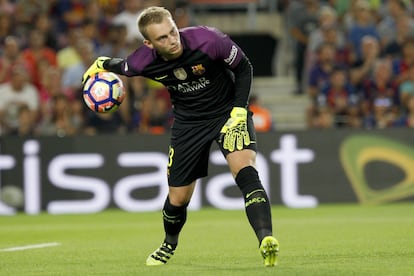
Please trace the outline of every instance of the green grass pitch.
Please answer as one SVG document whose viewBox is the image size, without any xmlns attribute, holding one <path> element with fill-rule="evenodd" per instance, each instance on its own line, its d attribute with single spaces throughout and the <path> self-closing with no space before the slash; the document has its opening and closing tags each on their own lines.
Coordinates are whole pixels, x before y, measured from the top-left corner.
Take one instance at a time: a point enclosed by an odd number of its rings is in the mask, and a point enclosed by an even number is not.
<svg viewBox="0 0 414 276">
<path fill-rule="evenodd" d="M 173 258 L 167 265 L 160 267 L 145 267 L 145 259 L 160 243 L 163 238 L 161 212 L 129 213 L 118 210 L 109 210 L 98 214 L 78 215 L 48 215 L 30 216 L 22 214 L 9 217 L 0 217 L 0 275 L 180 275 L 414 275 L 414 206 L 411 202 L 378 206 L 364 207 L 356 205 L 322 205 L 315 209 L 293 209 L 277 206 L 272 208 L 275 232 L 281 244 L 279 262 L 279 266 L 272 268 L 263 267 L 256 240 L 243 211 L 226 211 L 206 208 L 196 212 L 189 212 L 187 223 L 182 233 L 179 246 Z M 49 243 L 59 243 L 55 246 L 7 252 L 8 248 Z"/>
</svg>

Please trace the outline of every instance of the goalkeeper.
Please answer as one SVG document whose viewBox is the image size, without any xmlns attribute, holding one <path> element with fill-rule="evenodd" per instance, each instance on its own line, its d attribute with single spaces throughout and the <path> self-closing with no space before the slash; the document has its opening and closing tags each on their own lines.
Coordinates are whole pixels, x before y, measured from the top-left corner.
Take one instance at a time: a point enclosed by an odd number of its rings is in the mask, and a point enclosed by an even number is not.
<svg viewBox="0 0 414 276">
<path fill-rule="evenodd" d="M 169 192 L 162 211 L 165 236 L 161 245 L 146 260 L 146 265 L 164 265 L 172 257 L 179 241 L 179 235 L 186 221 L 187 215 L 187 208 L 194 190 L 196 179 L 207 176 L 210 148 L 213 141 L 217 142 L 226 160 L 230 170 L 244 198 L 247 217 L 258 239 L 259 249 L 265 266 L 276 266 L 279 244 L 273 235 L 270 202 L 262 185 L 255 167 L 256 149 L 256 138 L 251 113 L 247 108 L 252 78 L 252 66 L 245 54 L 228 36 L 213 28 L 205 27 L 191 27 L 178 30 L 169 11 L 161 7 L 149 7 L 143 11 L 138 19 L 138 28 L 144 38 L 144 44 L 124 59 L 115 57 L 99 57 L 84 74 L 83 82 L 93 74 L 100 71 L 109 71 L 130 77 L 143 76 L 162 83 L 169 90 L 175 119 L 172 128 L 169 148 L 168 177 Z"/>
</svg>

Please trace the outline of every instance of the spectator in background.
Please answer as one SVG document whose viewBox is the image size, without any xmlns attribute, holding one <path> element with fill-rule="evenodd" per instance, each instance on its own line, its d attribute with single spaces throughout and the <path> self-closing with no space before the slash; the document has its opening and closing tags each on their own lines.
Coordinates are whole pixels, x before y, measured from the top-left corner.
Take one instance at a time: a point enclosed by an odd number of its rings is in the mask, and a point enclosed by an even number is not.
<svg viewBox="0 0 414 276">
<path fill-rule="evenodd" d="M 65 95 L 61 94 L 55 94 L 50 101 L 50 113 L 45 116 L 37 128 L 37 134 L 51 136 L 56 136 L 60 137 L 69 136 L 77 134 L 80 129 L 79 123 L 73 115 L 72 106 L 70 102 Z"/>
<path fill-rule="evenodd" d="M 110 23 L 110 19 L 112 19 L 115 15 L 119 13 L 122 7 L 122 4 L 124 0 L 94 0 L 96 1 L 91 1 L 98 5 L 103 17 Z"/>
<path fill-rule="evenodd" d="M 173 113 L 171 101 L 169 93 L 167 89 L 163 86 L 161 87 L 155 88 L 155 96 L 154 109 L 158 109 L 161 111 L 157 113 L 159 114 L 153 112 L 152 115 L 153 118 L 163 118 L 163 122 L 162 126 L 163 126 L 165 130 L 164 133 L 170 131 L 171 128 L 173 123 Z M 156 124 L 152 123 L 151 124 L 151 125 L 156 126 Z M 151 121 L 157 122 L 157 119 Z M 157 124 L 160 125 L 160 123 Z"/>
<path fill-rule="evenodd" d="M 41 115 L 41 119 L 47 118 L 50 114 L 52 109 L 53 109 L 52 104 L 52 99 L 57 96 L 63 94 L 66 96 L 70 95 L 69 93 L 62 89 L 61 83 L 62 75 L 62 71 L 54 66 L 47 66 L 42 70 L 41 75 L 41 87 L 39 90 L 40 107 Z"/>
<path fill-rule="evenodd" d="M 359 12 L 359 8 L 361 4 L 359 0 L 334 0 L 334 4 L 336 9 L 340 15 L 343 28 L 346 33 L 355 25 L 356 17 Z M 372 16 L 374 22 L 376 21 L 380 14 L 381 5 L 377 2 L 383 0 L 366 0 L 363 4 L 368 6 Z"/>
<path fill-rule="evenodd" d="M 18 108 L 18 121 L 17 126 L 16 128 L 11 130 L 10 135 L 24 137 L 30 136 L 34 136 L 35 134 L 35 118 L 32 117 L 32 113 L 28 106 L 24 104 Z"/>
<path fill-rule="evenodd" d="M 315 63 L 310 70 L 309 76 L 308 80 L 307 93 L 310 98 L 310 106 L 306 111 L 307 125 L 311 127 L 313 126 L 314 117 L 318 115 L 318 109 L 320 105 L 318 102 L 321 92 L 328 84 L 332 73 L 336 65 L 335 56 L 335 48 L 333 44 L 328 43 L 324 43 L 320 45 L 317 51 L 317 58 Z"/>
<path fill-rule="evenodd" d="M 318 24 L 317 28 L 312 31 L 309 35 L 308 51 L 314 52 L 321 43 L 325 42 L 325 38 L 324 31 L 325 30 L 330 27 L 334 27 L 338 28 L 338 21 L 336 11 L 332 7 L 328 6 L 323 6 L 319 9 L 318 16 Z M 337 32 L 338 39 L 338 43 L 345 43 L 343 34 Z"/>
<path fill-rule="evenodd" d="M 178 29 L 190 26 L 196 25 L 190 13 L 189 8 L 190 4 L 186 1 L 177 1 L 177 2 L 174 9 L 174 17 L 176 21 Z"/>
<path fill-rule="evenodd" d="M 62 79 L 61 87 L 67 94 L 68 98 L 76 98 L 77 94 L 81 93 L 82 89 L 82 85 L 80 81 L 82 77 L 84 71 L 95 58 L 95 54 L 92 42 L 85 37 L 77 42 L 75 50 L 76 50 L 81 59 L 80 62 L 67 67 L 63 72 Z"/>
<path fill-rule="evenodd" d="M 11 15 L 4 13 L 0 13 L 0 43 L 4 43 L 5 38 L 12 35 L 13 34 L 13 30 L 12 15 Z"/>
<path fill-rule="evenodd" d="M 154 96 L 149 93 L 147 93 L 140 99 L 139 103 L 139 107 L 136 112 L 135 116 L 136 132 L 141 133 L 148 133 L 149 123 L 151 111 L 153 107 L 153 100 Z"/>
<path fill-rule="evenodd" d="M 84 134 L 88 135 L 107 134 L 122 134 L 127 132 L 127 128 L 119 112 L 101 113 L 91 111 L 87 111 L 84 129 Z"/>
<path fill-rule="evenodd" d="M 405 127 L 414 128 L 414 96 L 412 93 L 407 99 L 405 106 L 405 111 L 403 115 L 397 120 L 393 123 L 393 126 L 400 127 Z"/>
<path fill-rule="evenodd" d="M 414 29 L 412 25 L 412 18 L 406 14 L 401 16 L 396 19 L 396 25 L 395 36 L 392 41 L 391 41 L 384 47 L 383 52 L 383 56 L 393 58 L 400 57 L 403 50 L 403 45 L 406 40 L 414 36 Z"/>
<path fill-rule="evenodd" d="M 269 110 L 260 104 L 258 97 L 258 96 L 253 94 L 250 98 L 249 101 L 249 108 L 253 113 L 253 120 L 255 128 L 257 132 L 268 132 L 272 130 L 273 129 L 273 125 L 272 116 Z"/>
<path fill-rule="evenodd" d="M 128 95 L 127 95 L 126 99 L 129 99 L 130 110 L 130 116 L 131 120 L 128 128 L 132 131 L 139 130 L 139 125 L 141 121 L 141 111 L 143 107 L 143 99 L 147 96 L 148 92 L 147 85 L 147 80 L 143 77 L 136 77 L 134 78 L 128 78 L 123 82 L 127 88 Z"/>
<path fill-rule="evenodd" d="M 171 105 L 167 90 L 163 87 L 158 85 L 151 88 L 141 100 L 141 106 L 139 110 L 138 119 L 139 117 L 139 123 L 137 131 L 140 133 L 161 134 L 166 133 L 170 128 L 172 124 L 172 111 L 170 107 Z"/>
<path fill-rule="evenodd" d="M 333 44 L 328 43 L 324 43 L 320 45 L 317 51 L 317 58 L 316 62 L 311 69 L 309 75 L 308 84 L 308 88 L 307 93 L 313 101 L 317 99 L 322 89 L 326 86 L 329 81 L 330 76 L 334 69 L 337 64 L 335 58 L 335 48 Z"/>
<path fill-rule="evenodd" d="M 104 6 L 100 3 L 103 1 L 88 1 L 86 7 L 86 15 L 85 20 L 83 24 L 83 28 L 84 34 L 87 38 L 91 39 L 94 43 L 95 53 L 98 53 L 102 44 L 106 41 L 108 34 L 109 27 L 111 24 L 112 18 L 107 16 L 105 13 Z M 115 1 L 108 1 L 110 2 L 114 2 L 113 5 L 115 5 L 118 3 Z"/>
<path fill-rule="evenodd" d="M 86 17 L 86 11 L 87 1 L 81 0 L 60 0 L 55 2 L 54 3 L 53 10 L 53 14 L 57 22 L 57 27 L 56 25 L 58 31 L 63 33 L 67 32 L 72 28 L 81 26 L 84 21 Z"/>
<path fill-rule="evenodd" d="M 407 109 L 408 100 L 414 95 L 414 67 L 410 67 L 408 71 L 407 79 L 400 84 L 399 87 L 399 98 L 401 106 L 404 111 Z"/>
<path fill-rule="evenodd" d="M 148 129 L 149 133 L 154 134 L 163 134 L 169 131 L 172 121 L 172 115 L 169 108 L 169 102 L 165 100 L 165 98 L 158 94 L 153 100 L 152 107 L 150 114 L 148 124 Z"/>
<path fill-rule="evenodd" d="M 309 35 L 309 41 L 307 45 L 306 54 L 306 60 L 305 71 L 304 73 L 306 77 L 309 73 L 309 69 L 314 65 L 316 57 L 316 51 L 319 46 L 324 42 L 326 42 L 326 37 L 328 29 L 332 26 L 336 26 L 337 21 L 336 12 L 332 7 L 328 6 L 323 6 L 319 9 L 318 16 L 318 24 L 317 28 L 312 31 Z M 341 39 L 336 37 L 334 43 L 336 46 L 337 42 L 336 38 L 337 39 Z"/>
<path fill-rule="evenodd" d="M 35 121 L 37 120 L 39 112 L 39 103 L 38 92 L 35 86 L 32 85 L 28 80 L 26 68 L 19 66 L 14 66 L 11 81 L 0 85 L 0 93 L 1 97 L 0 106 L 0 122 L 3 132 L 8 133 L 15 131 L 18 127 L 19 123 L 18 113 L 21 106 L 25 105 L 31 110 L 31 117 Z"/>
<path fill-rule="evenodd" d="M 61 49 L 57 51 L 57 58 L 58 66 L 60 69 L 65 70 L 70 66 L 77 64 L 81 62 L 81 58 L 77 50 L 76 51 L 76 46 L 80 40 L 84 38 L 83 32 L 81 28 L 82 27 L 74 27 L 69 30 L 65 44 Z"/>
<path fill-rule="evenodd" d="M 322 29 L 323 40 L 325 43 L 329 43 L 335 46 L 335 59 L 337 64 L 344 65 L 349 65 L 354 61 L 355 57 L 346 42 L 345 37 L 341 30 L 339 29 L 337 25 L 333 25 L 329 26 L 324 26 Z"/>
<path fill-rule="evenodd" d="M 318 20 L 319 0 L 304 0 L 303 3 L 299 1 L 299 5 L 295 8 L 291 10 L 288 17 L 290 21 L 289 31 L 294 40 L 294 56 L 295 60 L 294 64 L 296 87 L 295 94 L 303 94 L 303 77 L 305 66 L 305 55 L 307 47 L 309 40 L 309 35 L 313 30 L 317 29 L 318 24 Z"/>
<path fill-rule="evenodd" d="M 392 71 L 391 62 L 388 60 L 383 60 L 375 64 L 373 78 L 366 80 L 361 88 L 361 92 L 363 96 L 362 105 L 362 111 L 364 118 L 364 126 L 367 128 L 377 127 L 378 128 L 383 128 L 391 126 L 394 120 L 399 117 L 399 100 L 398 87 L 392 76 Z"/>
<path fill-rule="evenodd" d="M 401 56 L 397 57 L 392 60 L 393 76 L 398 84 L 402 84 L 401 83 L 409 78 L 409 74 L 408 72 L 410 68 L 414 66 L 414 37 L 410 38 L 407 38 L 404 42 L 402 46 L 402 51 Z"/>
<path fill-rule="evenodd" d="M 99 50 L 97 56 L 107 56 L 124 57 L 128 55 L 130 51 L 127 46 L 126 39 L 126 27 L 123 25 L 110 25 L 108 31 L 107 35 L 106 40 L 102 45 Z"/>
<path fill-rule="evenodd" d="M 143 8 L 142 0 L 124 0 L 124 9 L 112 19 L 112 24 L 117 25 L 122 25 L 126 26 L 127 30 L 127 35 L 126 40 L 129 45 L 137 45 L 138 43 L 142 43 L 143 38 L 138 30 L 137 22 L 136 21 Z"/>
<path fill-rule="evenodd" d="M 95 23 L 97 27 L 101 33 L 106 33 L 108 27 L 110 23 L 109 19 L 105 13 L 105 7 L 102 2 L 104 2 L 101 0 L 94 0 L 96 1 L 91 1 L 87 2 L 86 11 L 86 19 L 87 19 Z M 109 0 L 105 0 L 103 1 L 110 2 L 115 2 L 113 3 L 109 3 L 107 4 L 115 5 L 116 8 L 118 4 L 118 0 L 114 1 Z"/>
<path fill-rule="evenodd" d="M 31 70 L 31 80 L 34 85 L 38 88 L 40 88 L 40 68 L 42 63 L 47 63 L 48 65 L 57 66 L 57 61 L 56 52 L 50 48 L 45 45 L 45 35 L 40 31 L 36 29 L 31 29 L 29 36 L 29 45 L 22 53 L 22 57 L 28 64 Z"/>
<path fill-rule="evenodd" d="M 336 15 L 333 9 L 327 6 L 321 7 L 320 23 L 319 28 L 311 33 L 310 42 L 308 46 L 307 53 L 307 74 L 309 74 L 309 69 L 313 67 L 317 59 L 317 51 L 319 46 L 324 43 L 329 43 L 335 46 L 335 59 L 338 64 L 348 64 L 352 61 L 353 57 L 348 46 L 346 42 L 344 33 L 340 29 L 339 23 L 336 18 Z"/>
<path fill-rule="evenodd" d="M 393 115 L 391 108 L 391 104 L 389 100 L 385 98 L 378 98 L 374 100 L 373 105 L 373 110 L 372 119 L 365 117 L 364 118 L 365 128 L 372 128 L 374 127 L 378 129 L 383 129 L 392 126 L 396 118 Z M 369 119 L 371 120 L 366 120 Z"/>
<path fill-rule="evenodd" d="M 399 18 L 405 18 L 409 20 L 405 23 L 407 28 L 413 30 L 414 28 L 414 19 L 410 18 L 407 8 L 406 3 L 402 0 L 387 0 L 386 4 L 386 15 L 382 19 L 377 25 L 378 34 L 380 35 L 381 48 L 387 48 L 392 42 L 397 40 L 397 26 Z"/>
<path fill-rule="evenodd" d="M 2 46 L 3 53 L 0 56 L 0 83 L 4 83 L 10 81 L 11 77 L 13 73 L 13 68 L 18 65 L 29 67 L 25 64 L 25 60 L 21 56 L 20 46 L 18 38 L 14 36 L 9 36 L 4 40 L 4 44 Z"/>
<path fill-rule="evenodd" d="M 369 3 L 365 0 L 358 0 L 355 4 L 356 11 L 353 25 L 350 28 L 348 32 L 347 39 L 350 47 L 355 54 L 357 59 L 360 59 L 362 54 L 361 43 L 362 39 L 366 36 L 370 36 L 374 37 L 379 40 L 379 35 L 376 29 L 374 18 L 372 15 Z"/>
<path fill-rule="evenodd" d="M 82 29 L 83 37 L 92 42 L 94 47 L 93 51 L 96 53 L 98 51 L 100 47 L 101 41 L 100 33 L 98 23 L 92 20 L 92 19 L 86 18 L 82 24 Z"/>
<path fill-rule="evenodd" d="M 361 56 L 357 59 L 355 63 L 350 65 L 350 81 L 353 86 L 360 88 L 363 86 L 365 80 L 371 80 L 374 76 L 374 69 L 375 65 L 380 59 L 380 46 L 379 41 L 374 37 L 370 36 L 366 36 L 362 38 L 361 45 Z"/>
<path fill-rule="evenodd" d="M 15 12 L 15 5 L 14 1 L 8 0 L 0 0 L 0 14 L 4 14 L 13 15 Z"/>
<path fill-rule="evenodd" d="M 355 0 L 337 0 L 333 1 L 329 1 L 336 12 L 340 21 L 343 23 L 346 21 L 345 18 L 350 16 L 351 13 L 352 15 L 352 5 Z M 345 25 L 344 28 L 345 30 Z"/>
<path fill-rule="evenodd" d="M 359 99 L 354 88 L 350 83 L 348 79 L 348 73 L 344 67 L 336 66 L 332 72 L 329 79 L 329 83 L 322 89 L 318 102 L 320 107 L 327 107 L 327 109 L 332 115 L 334 126 L 339 127 L 349 127 L 351 126 L 356 127 L 360 126 L 358 119 L 359 114 L 358 103 Z"/>
<path fill-rule="evenodd" d="M 43 35 L 45 39 L 45 46 L 54 50 L 55 51 L 57 51 L 59 47 L 58 43 L 59 43 L 57 35 L 53 28 L 53 23 L 47 12 L 43 14 L 40 14 L 36 16 L 33 20 L 34 28 L 41 32 Z"/>
<path fill-rule="evenodd" d="M 55 95 L 60 94 L 62 93 L 61 86 L 61 71 L 55 66 L 45 66 L 41 72 L 40 79 L 39 99 L 41 104 L 48 104 L 48 101 Z"/>
<path fill-rule="evenodd" d="M 315 129 L 329 129 L 334 127 L 334 119 L 333 114 L 328 106 L 319 106 L 313 113 L 311 118 L 308 118 L 308 127 Z"/>
<path fill-rule="evenodd" d="M 15 11 L 14 15 L 15 25 L 15 34 L 23 38 L 28 37 L 30 32 L 33 28 L 36 17 L 42 15 L 49 14 L 50 5 L 51 1 L 26 0 L 15 0 Z"/>
</svg>

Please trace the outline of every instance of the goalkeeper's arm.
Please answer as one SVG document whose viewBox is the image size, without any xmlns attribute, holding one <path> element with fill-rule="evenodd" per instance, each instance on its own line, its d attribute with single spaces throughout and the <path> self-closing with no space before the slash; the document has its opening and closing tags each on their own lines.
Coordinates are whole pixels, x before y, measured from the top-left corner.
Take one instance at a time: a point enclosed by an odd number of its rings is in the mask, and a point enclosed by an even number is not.
<svg viewBox="0 0 414 276">
<path fill-rule="evenodd" d="M 108 71 L 110 71 L 117 74 L 122 75 L 123 73 L 122 69 L 122 65 L 124 61 L 124 59 L 120 58 L 110 58 L 103 63 L 103 68 Z"/>
<path fill-rule="evenodd" d="M 117 74 L 122 74 L 122 64 L 124 60 L 120 58 L 111 58 L 103 56 L 101 56 L 96 59 L 90 66 L 83 75 L 82 81 L 83 85 L 88 79 L 90 77 L 97 73 L 105 71 L 108 71 L 113 72 Z"/>
<path fill-rule="evenodd" d="M 235 150 L 242 150 L 244 145 L 248 145 L 251 143 L 247 126 L 247 108 L 252 76 L 252 67 L 249 61 L 246 57 L 243 57 L 237 66 L 233 70 L 235 77 L 235 90 L 236 88 L 234 106 L 227 121 L 221 130 L 223 147 L 231 152 Z"/>
<path fill-rule="evenodd" d="M 251 88 L 252 79 L 253 75 L 252 76 L 253 69 L 251 64 L 247 57 L 243 56 L 238 65 L 232 70 L 234 74 L 235 78 L 235 98 L 234 107 L 240 107 L 247 108 L 248 104 L 248 100 Z"/>
</svg>

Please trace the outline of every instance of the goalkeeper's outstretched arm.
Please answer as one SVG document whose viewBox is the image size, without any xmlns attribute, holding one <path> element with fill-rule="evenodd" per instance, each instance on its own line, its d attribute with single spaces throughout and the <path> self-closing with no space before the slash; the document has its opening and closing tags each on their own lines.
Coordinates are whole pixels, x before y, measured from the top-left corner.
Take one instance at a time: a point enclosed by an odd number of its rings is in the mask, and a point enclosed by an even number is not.
<svg viewBox="0 0 414 276">
<path fill-rule="evenodd" d="M 123 74 L 122 69 L 122 64 L 124 60 L 125 59 L 117 58 L 111 58 L 103 56 L 101 56 L 96 59 L 90 66 L 83 75 L 82 79 L 82 83 L 85 84 L 89 77 L 90 77 L 97 73 L 105 71 L 108 71 L 121 75 Z"/>
<path fill-rule="evenodd" d="M 124 59 L 120 58 L 111 58 L 107 60 L 103 63 L 103 68 L 114 73 L 121 75 L 123 75 L 122 66 Z"/>
</svg>

